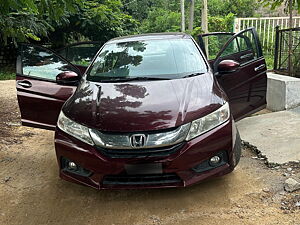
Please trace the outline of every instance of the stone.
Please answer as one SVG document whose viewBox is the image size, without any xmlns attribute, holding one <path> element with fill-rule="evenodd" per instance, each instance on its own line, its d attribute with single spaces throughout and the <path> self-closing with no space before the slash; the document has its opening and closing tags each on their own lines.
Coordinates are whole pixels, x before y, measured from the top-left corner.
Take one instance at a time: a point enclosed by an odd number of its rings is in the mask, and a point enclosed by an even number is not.
<svg viewBox="0 0 300 225">
<path fill-rule="evenodd" d="M 15 122 L 7 122 L 5 123 L 9 126 L 21 126 L 21 123 Z"/>
<path fill-rule="evenodd" d="M 11 178 L 10 176 L 7 176 L 4 178 L 4 182 L 8 182 Z"/>
<path fill-rule="evenodd" d="M 285 181 L 284 185 L 284 189 L 288 192 L 293 192 L 300 189 L 300 183 L 294 179 L 293 178 L 289 178 Z"/>
</svg>

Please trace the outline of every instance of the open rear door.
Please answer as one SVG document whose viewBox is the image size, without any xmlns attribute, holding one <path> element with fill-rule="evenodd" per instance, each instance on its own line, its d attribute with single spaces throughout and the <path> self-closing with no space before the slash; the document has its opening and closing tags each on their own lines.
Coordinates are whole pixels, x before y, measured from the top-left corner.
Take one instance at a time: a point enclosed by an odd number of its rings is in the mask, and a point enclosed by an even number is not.
<svg viewBox="0 0 300 225">
<path fill-rule="evenodd" d="M 218 33 L 204 34 L 199 36 L 199 42 L 200 46 L 205 53 L 219 83 L 226 93 L 229 99 L 231 111 L 235 119 L 238 120 L 265 107 L 266 103 L 266 91 L 267 85 L 266 64 L 262 52 L 261 46 L 255 28 L 249 28 L 236 34 L 232 33 Z M 220 74 L 218 70 L 218 65 L 223 60 L 234 60 L 240 64 L 239 68 L 234 72 L 224 74 Z"/>
<path fill-rule="evenodd" d="M 17 94 L 21 115 L 22 124 L 28 126 L 54 130 L 56 126 L 57 119 L 62 106 L 67 99 L 72 95 L 76 88 L 76 84 L 72 86 L 68 85 L 63 85 L 56 83 L 56 76 L 60 73 L 66 71 L 73 71 L 80 75 L 80 70 L 66 60 L 51 50 L 37 45 L 24 44 L 20 46 L 17 62 L 17 67 L 16 82 Z"/>
</svg>

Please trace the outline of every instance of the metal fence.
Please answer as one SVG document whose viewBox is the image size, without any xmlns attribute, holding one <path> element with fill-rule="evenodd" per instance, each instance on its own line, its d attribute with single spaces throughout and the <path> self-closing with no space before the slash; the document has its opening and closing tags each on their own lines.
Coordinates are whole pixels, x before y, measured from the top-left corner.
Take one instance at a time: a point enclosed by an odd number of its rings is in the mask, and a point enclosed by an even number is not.
<svg viewBox="0 0 300 225">
<path fill-rule="evenodd" d="M 286 75 L 288 75 L 289 70 L 288 72 L 289 48 L 289 33 L 291 30 L 292 34 L 292 44 L 291 65 L 291 76 L 298 77 L 300 77 L 300 27 L 295 28 L 291 29 L 279 29 L 279 26 L 276 30 L 275 48 L 274 57 L 274 70 L 278 73 Z"/>
<path fill-rule="evenodd" d="M 263 49 L 264 54 L 267 56 L 269 55 L 273 57 L 274 53 L 275 39 L 276 33 L 275 29 L 278 25 L 280 29 L 284 29 L 289 28 L 289 17 L 262 17 L 260 18 L 236 18 L 234 22 L 234 32 L 238 32 L 245 29 L 249 27 L 255 27 L 258 33 Z M 297 17 L 293 17 L 293 27 L 300 27 L 300 16 L 295 16 Z"/>
</svg>

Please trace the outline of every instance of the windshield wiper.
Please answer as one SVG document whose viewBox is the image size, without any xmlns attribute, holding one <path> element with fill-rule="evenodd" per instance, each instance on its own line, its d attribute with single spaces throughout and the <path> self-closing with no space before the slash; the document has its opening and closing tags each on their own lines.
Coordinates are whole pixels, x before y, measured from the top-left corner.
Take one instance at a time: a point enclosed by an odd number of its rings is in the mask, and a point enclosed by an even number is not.
<svg viewBox="0 0 300 225">
<path fill-rule="evenodd" d="M 101 82 L 118 82 L 131 81 L 135 81 L 135 80 L 139 81 L 143 81 L 158 80 L 170 80 L 169 78 L 153 77 L 105 77 L 105 79 L 101 79 Z"/>
<path fill-rule="evenodd" d="M 196 73 L 191 73 L 187 75 L 182 77 L 183 78 L 187 78 L 196 76 L 204 74 L 204 72 L 198 72 Z"/>
</svg>

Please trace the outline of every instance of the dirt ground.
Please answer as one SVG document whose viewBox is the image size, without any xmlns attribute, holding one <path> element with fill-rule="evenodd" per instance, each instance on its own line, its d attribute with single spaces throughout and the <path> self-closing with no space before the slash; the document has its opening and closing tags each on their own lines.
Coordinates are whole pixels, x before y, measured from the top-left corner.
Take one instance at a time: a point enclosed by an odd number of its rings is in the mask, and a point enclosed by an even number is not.
<svg viewBox="0 0 300 225">
<path fill-rule="evenodd" d="M 0 223 L 4 225 L 18 224 L 73 224 L 158 224 L 231 224 L 290 224 L 295 225 L 300 223 L 300 195 L 300 191 L 292 193 L 286 193 L 283 189 L 284 180 L 288 177 L 300 176 L 298 165 L 286 165 L 282 167 L 269 168 L 250 150 L 244 147 L 240 164 L 233 173 L 220 178 L 212 179 L 188 188 L 152 190 L 141 190 L 99 191 L 86 187 L 66 182 L 59 178 L 55 155 L 53 140 L 54 132 L 20 126 L 20 118 L 16 98 L 15 81 L 1 81 L 0 86 Z"/>
</svg>

